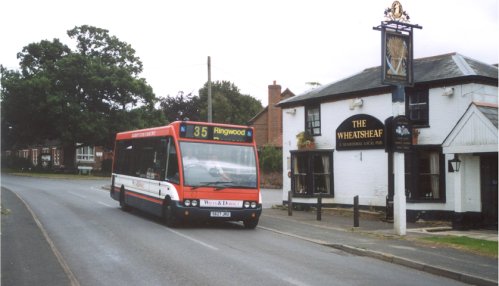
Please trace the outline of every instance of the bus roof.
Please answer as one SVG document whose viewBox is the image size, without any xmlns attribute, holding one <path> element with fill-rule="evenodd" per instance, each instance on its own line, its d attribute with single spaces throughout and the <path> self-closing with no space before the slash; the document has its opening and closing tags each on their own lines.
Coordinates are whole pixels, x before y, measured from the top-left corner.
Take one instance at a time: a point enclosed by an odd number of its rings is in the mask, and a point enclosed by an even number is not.
<svg viewBox="0 0 499 286">
<path fill-rule="evenodd" d="M 137 130 L 122 132 L 116 134 L 116 140 L 120 140 L 133 139 L 139 138 L 154 137 L 172 135 L 173 133 L 173 128 L 170 124 L 165 126 L 157 127 Z"/>
<path fill-rule="evenodd" d="M 121 132 L 116 134 L 116 140 L 122 140 L 142 138 L 164 136 L 178 134 L 180 124 L 184 123 L 189 124 L 193 124 L 211 126 L 219 126 L 237 128 L 253 128 L 248 126 L 228 124 L 214 123 L 203 122 L 191 121 L 175 121 L 168 125 L 157 127 L 136 130 Z"/>
</svg>

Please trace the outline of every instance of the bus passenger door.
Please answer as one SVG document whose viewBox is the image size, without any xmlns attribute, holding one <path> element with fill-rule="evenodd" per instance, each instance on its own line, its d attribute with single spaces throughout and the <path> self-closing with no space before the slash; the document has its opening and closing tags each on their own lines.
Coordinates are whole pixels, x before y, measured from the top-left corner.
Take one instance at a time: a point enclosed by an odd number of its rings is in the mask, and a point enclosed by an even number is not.
<svg viewBox="0 0 499 286">
<path fill-rule="evenodd" d="M 177 191 L 180 183 L 179 169 L 178 164 L 179 162 L 178 157 L 178 153 L 175 146 L 175 143 L 172 137 L 168 137 L 167 140 L 164 150 L 166 151 L 165 156 L 165 168 L 162 177 L 162 181 L 166 181 L 168 183 L 160 183 L 160 192 L 159 196 L 163 198 L 168 194 L 172 199 L 176 200 L 178 199 L 178 195 Z"/>
</svg>

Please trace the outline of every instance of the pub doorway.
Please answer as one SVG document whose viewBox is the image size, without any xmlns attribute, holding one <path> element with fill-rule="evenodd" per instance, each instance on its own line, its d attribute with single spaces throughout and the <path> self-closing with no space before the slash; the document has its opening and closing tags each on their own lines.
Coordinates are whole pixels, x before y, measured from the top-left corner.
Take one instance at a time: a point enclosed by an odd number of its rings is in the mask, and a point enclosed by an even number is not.
<svg viewBox="0 0 499 286">
<path fill-rule="evenodd" d="M 481 192 L 482 216 L 482 220 L 483 226 L 497 229 L 498 221 L 498 154 L 495 153 L 480 154 L 480 170 Z"/>
</svg>

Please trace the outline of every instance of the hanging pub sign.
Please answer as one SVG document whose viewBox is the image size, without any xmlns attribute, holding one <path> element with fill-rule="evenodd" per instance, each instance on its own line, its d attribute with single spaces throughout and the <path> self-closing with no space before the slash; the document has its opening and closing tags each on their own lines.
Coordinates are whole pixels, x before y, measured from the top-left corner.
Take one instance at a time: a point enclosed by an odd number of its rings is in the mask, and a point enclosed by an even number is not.
<svg viewBox="0 0 499 286">
<path fill-rule="evenodd" d="M 375 117 L 365 114 L 359 114 L 350 117 L 343 121 L 336 130 L 336 150 L 352 150 L 375 149 L 384 149 L 384 126 L 382 122 Z"/>
<path fill-rule="evenodd" d="M 413 86 L 413 70 L 412 66 L 413 58 L 412 37 L 412 33 L 405 34 L 400 32 L 396 32 L 386 28 L 382 30 L 382 83 L 392 85 Z"/>
<path fill-rule="evenodd" d="M 391 125 L 391 140 L 392 146 L 391 150 L 394 152 L 407 152 L 411 151 L 412 145 L 412 125 L 409 119 L 406 116 L 402 115 L 393 118 Z"/>
<path fill-rule="evenodd" d="M 381 57 L 382 83 L 388 85 L 413 86 L 414 82 L 413 75 L 413 29 L 423 29 L 418 25 L 409 24 L 410 17 L 406 11 L 402 8 L 402 4 L 398 1 L 394 1 L 391 6 L 384 10 L 385 20 L 381 24 L 373 29 L 381 31 L 382 41 L 382 53 Z"/>
</svg>

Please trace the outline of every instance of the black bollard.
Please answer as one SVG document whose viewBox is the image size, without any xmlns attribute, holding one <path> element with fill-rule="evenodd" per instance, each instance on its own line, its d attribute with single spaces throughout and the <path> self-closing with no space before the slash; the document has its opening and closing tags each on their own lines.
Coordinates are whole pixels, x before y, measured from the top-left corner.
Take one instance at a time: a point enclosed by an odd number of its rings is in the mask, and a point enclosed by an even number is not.
<svg viewBox="0 0 499 286">
<path fill-rule="evenodd" d="M 288 216 L 292 216 L 292 208 L 293 210 L 292 201 L 292 191 L 288 191 Z"/>
<path fill-rule="evenodd" d="M 359 227 L 359 197 L 358 195 L 354 197 L 354 227 Z"/>
<path fill-rule="evenodd" d="M 320 193 L 317 200 L 317 220 L 319 221 L 321 220 L 322 210 L 322 197 Z"/>
</svg>

